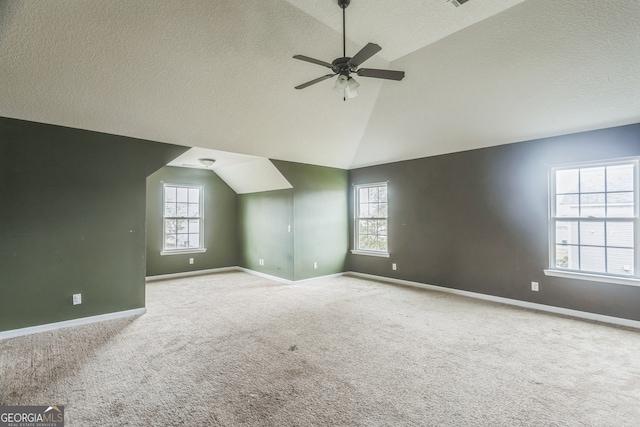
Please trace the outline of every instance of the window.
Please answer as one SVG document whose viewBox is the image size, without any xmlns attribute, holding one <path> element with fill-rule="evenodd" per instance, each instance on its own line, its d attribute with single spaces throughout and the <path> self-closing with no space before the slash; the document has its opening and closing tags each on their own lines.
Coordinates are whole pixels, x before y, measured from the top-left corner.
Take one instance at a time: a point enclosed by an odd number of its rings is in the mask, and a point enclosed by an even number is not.
<svg viewBox="0 0 640 427">
<path fill-rule="evenodd" d="M 163 188 L 163 249 L 162 254 L 205 251 L 202 240 L 202 222 L 203 218 L 202 211 L 202 187 L 192 186 L 182 186 L 165 184 Z"/>
<path fill-rule="evenodd" d="M 551 168 L 550 179 L 550 270 L 572 272 L 611 277 L 627 278 L 632 280 L 613 282 L 639 284 L 633 282 L 639 278 L 638 255 L 639 210 L 638 195 L 639 191 L 638 166 L 638 159 L 621 159 L 621 160 L 557 167 Z"/>
<path fill-rule="evenodd" d="M 355 218 L 356 216 L 354 253 L 383 256 L 388 256 L 387 216 L 388 214 L 387 183 L 377 183 L 373 184 L 359 185 L 355 186 Z"/>
</svg>

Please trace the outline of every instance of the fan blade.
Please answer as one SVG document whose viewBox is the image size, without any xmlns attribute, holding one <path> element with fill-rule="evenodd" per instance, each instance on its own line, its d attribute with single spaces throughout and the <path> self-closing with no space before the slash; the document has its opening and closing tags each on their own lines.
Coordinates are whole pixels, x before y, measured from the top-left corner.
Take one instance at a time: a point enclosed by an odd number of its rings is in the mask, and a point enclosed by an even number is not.
<svg viewBox="0 0 640 427">
<path fill-rule="evenodd" d="M 363 68 L 358 70 L 357 73 L 358 76 L 378 78 L 393 80 L 399 81 L 403 79 L 405 75 L 404 71 L 385 70 L 375 69 L 367 69 Z"/>
<path fill-rule="evenodd" d="M 323 76 L 305 83 L 295 87 L 295 89 L 303 89 L 307 87 L 327 79 L 335 76 L 337 74 L 330 74 Z"/>
<path fill-rule="evenodd" d="M 323 66 L 328 68 L 332 68 L 332 64 L 312 58 L 302 55 L 296 55 L 292 58 L 312 63 Z"/>
<path fill-rule="evenodd" d="M 348 64 L 353 67 L 356 67 L 363 63 L 382 49 L 379 45 L 373 43 L 369 43 L 364 47 L 353 57 L 348 61 Z"/>
</svg>

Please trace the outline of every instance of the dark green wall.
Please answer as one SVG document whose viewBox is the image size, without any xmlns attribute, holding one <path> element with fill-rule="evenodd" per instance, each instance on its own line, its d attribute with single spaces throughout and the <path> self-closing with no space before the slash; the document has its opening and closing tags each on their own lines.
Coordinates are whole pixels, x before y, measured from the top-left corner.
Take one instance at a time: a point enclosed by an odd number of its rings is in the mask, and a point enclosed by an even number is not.
<svg viewBox="0 0 640 427">
<path fill-rule="evenodd" d="M 2 184 L 0 216 L 0 331 L 143 307 L 145 267 L 148 256 L 147 276 L 237 265 L 292 281 L 350 270 L 630 319 L 640 321 L 640 287 L 547 277 L 542 270 L 548 267 L 547 216 L 547 174 L 549 165 L 640 155 L 640 124 L 358 169 L 350 171 L 279 161 L 272 161 L 295 188 L 238 196 L 212 172 L 187 169 L 165 168 L 146 178 L 187 149 L 183 147 L 36 123 L 0 118 L 0 175 Z M 207 253 L 159 257 L 161 242 L 161 181 L 205 185 Z M 353 213 L 350 207 L 351 184 L 389 181 L 389 259 L 348 254 L 348 244 L 353 232 Z M 83 305 L 72 306 L 71 294 L 83 293 Z M 145 222 L 148 203 L 148 254 L 145 249 Z M 540 292 L 530 292 L 530 281 L 540 282 Z M 195 265 L 188 265 L 188 257 L 196 258 Z M 398 271 L 391 271 L 392 262 L 398 263 Z"/>
<path fill-rule="evenodd" d="M 350 183 L 358 184 L 388 180 L 389 214 L 389 259 L 348 254 L 347 270 L 407 280 L 640 321 L 640 287 L 610 284 L 545 276 L 543 270 L 548 268 L 548 169 L 549 165 L 640 155 L 640 124 L 576 134 L 358 169 L 350 171 Z M 540 292 L 531 292 L 531 281 L 540 282 Z M 353 212 L 351 208 L 350 213 L 350 236 L 353 232 Z M 398 271 L 392 271 L 391 266 L 395 261 Z"/>
<path fill-rule="evenodd" d="M 348 246 L 347 229 L 347 171 L 338 169 L 276 160 L 271 161 L 292 185 L 294 189 L 240 195 L 241 265 L 246 268 L 290 280 L 299 280 L 342 272 Z M 264 265 L 258 265 L 258 259 L 264 259 Z M 316 262 L 318 269 L 313 269 Z"/>
<path fill-rule="evenodd" d="M 147 276 L 151 276 L 235 266 L 239 265 L 237 218 L 238 213 L 236 193 L 212 171 L 199 169 L 170 167 L 166 166 L 147 178 Z M 201 253 L 167 255 L 161 256 L 163 235 L 162 224 L 162 200 L 163 183 L 186 185 L 201 185 L 204 190 L 204 245 L 208 251 Z M 194 258 L 194 264 L 189 264 L 189 258 Z"/>
<path fill-rule="evenodd" d="M 279 161 L 273 161 L 273 163 L 293 186 L 294 190 L 293 208 L 294 212 L 294 280 L 300 280 L 343 272 L 348 245 L 348 211 L 347 207 L 348 193 L 348 173 L 344 170 L 298 163 Z M 314 262 L 318 266 L 314 270 Z"/>
<path fill-rule="evenodd" d="M 294 281 L 293 202 L 293 189 L 279 190 L 239 195 L 239 229 L 241 253 L 240 262 L 242 267 L 255 271 Z M 264 259 L 264 265 L 259 264 L 260 259 Z"/>
<path fill-rule="evenodd" d="M 146 177 L 182 153 L 186 148 L 136 139 L 23 121 L 0 118 L 0 175 L 1 179 L 0 236 L 0 331 L 143 307 L 145 303 L 145 206 Z M 82 293 L 83 304 L 72 306 L 73 293 Z"/>
</svg>

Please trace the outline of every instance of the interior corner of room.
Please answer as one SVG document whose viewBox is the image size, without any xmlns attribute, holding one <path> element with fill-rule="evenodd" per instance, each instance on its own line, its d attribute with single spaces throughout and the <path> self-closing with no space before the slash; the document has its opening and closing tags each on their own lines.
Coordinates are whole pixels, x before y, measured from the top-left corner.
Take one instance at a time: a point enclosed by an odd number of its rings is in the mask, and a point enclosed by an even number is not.
<svg viewBox="0 0 640 427">
<path fill-rule="evenodd" d="M 348 11 L 350 38 L 343 39 L 342 16 L 333 1 L 326 5 L 292 1 L 256 2 L 249 14 L 233 2 L 195 2 L 165 17 L 166 8 L 131 4 L 125 19 L 118 6 L 45 2 L 4 2 L 0 7 L 0 54 L 7 58 L 0 67 L 6 82 L 0 89 L 0 169 L 3 203 L 0 225 L 0 333 L 87 318 L 145 310 L 145 279 L 240 269 L 291 283 L 337 274 L 354 273 L 406 284 L 412 284 L 640 323 L 640 286 L 546 275 L 549 264 L 549 166 L 640 156 L 640 84 L 637 28 L 640 7 L 633 1 L 594 3 L 576 13 L 571 2 L 503 0 L 481 9 L 476 2 L 408 2 L 393 19 L 416 24 L 390 29 L 382 23 L 386 13 L 367 11 L 361 2 L 352 1 Z M 358 98 L 348 99 L 319 83 L 300 92 L 294 85 L 314 76 L 313 65 L 291 59 L 297 52 L 329 58 L 342 48 L 353 53 L 370 43 L 371 32 L 357 20 L 380 23 L 380 54 L 370 60 L 372 66 L 406 70 L 403 81 L 361 80 Z M 163 254 L 162 188 L 165 183 L 202 187 L 204 221 L 201 250 Z M 388 190 L 388 247 L 383 251 L 356 251 L 355 185 L 383 182 Z M 426 3 L 451 26 L 439 26 L 433 32 L 419 24 Z M 153 25 L 141 26 L 140 22 L 162 22 L 167 32 L 161 37 Z M 198 159 L 211 157 L 213 164 L 197 164 Z M 271 49 L 255 48 L 266 39 Z M 246 64 L 259 64 L 246 74 Z"/>
<path fill-rule="evenodd" d="M 430 285 L 477 294 L 638 321 L 638 287 L 546 277 L 542 271 L 547 267 L 547 165 L 552 162 L 640 155 L 640 125 L 632 125 L 348 170 L 284 161 L 271 161 L 292 188 L 238 194 L 212 170 L 167 166 L 173 159 L 186 151 L 186 147 L 10 119 L 0 119 L 5 195 L 21 209 L 6 210 L 2 224 L 3 270 L 2 329 L 6 331 L 100 315 L 144 308 L 145 277 L 158 278 L 239 268 L 291 283 L 317 277 L 350 272 L 403 282 Z M 206 252 L 162 256 L 162 182 L 203 186 L 207 221 L 204 235 Z M 351 254 L 354 219 L 352 188 L 356 183 L 386 181 L 391 203 L 389 215 L 389 258 Z M 71 305 L 71 294 L 82 293 L 82 305 Z M 542 292 L 531 292 L 530 281 L 541 282 Z"/>
</svg>

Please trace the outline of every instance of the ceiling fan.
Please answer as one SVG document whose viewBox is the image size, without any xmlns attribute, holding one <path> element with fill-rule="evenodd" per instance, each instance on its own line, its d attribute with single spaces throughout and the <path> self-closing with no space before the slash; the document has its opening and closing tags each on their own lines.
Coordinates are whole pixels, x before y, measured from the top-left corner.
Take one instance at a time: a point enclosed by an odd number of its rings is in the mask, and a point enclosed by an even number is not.
<svg viewBox="0 0 640 427">
<path fill-rule="evenodd" d="M 351 0 L 338 0 L 337 2 L 343 13 L 343 57 L 335 59 L 332 63 L 325 62 L 320 60 L 301 55 L 296 55 L 292 58 L 323 66 L 331 69 L 332 74 L 328 74 L 295 87 L 295 89 L 302 89 L 330 78 L 338 75 L 334 88 L 335 90 L 344 91 L 344 100 L 358 96 L 357 88 L 359 84 L 351 75 L 353 72 L 359 76 L 377 78 L 400 81 L 404 78 L 405 72 L 401 71 L 374 69 L 363 68 L 357 69 L 360 65 L 381 50 L 380 46 L 373 43 L 369 43 L 358 52 L 354 57 L 346 57 L 346 43 L 345 12 Z"/>
</svg>

